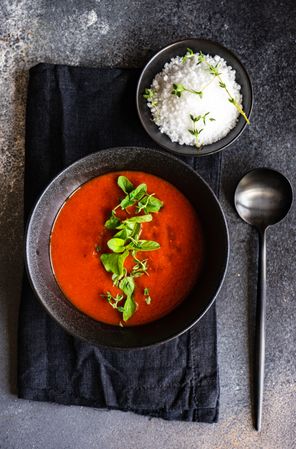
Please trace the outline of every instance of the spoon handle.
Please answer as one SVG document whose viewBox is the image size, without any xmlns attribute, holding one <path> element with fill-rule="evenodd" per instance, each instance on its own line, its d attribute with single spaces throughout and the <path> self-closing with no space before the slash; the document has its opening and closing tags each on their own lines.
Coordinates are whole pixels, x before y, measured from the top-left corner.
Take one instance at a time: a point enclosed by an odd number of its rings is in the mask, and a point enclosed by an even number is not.
<svg viewBox="0 0 296 449">
<path fill-rule="evenodd" d="M 261 431 L 263 401 L 264 379 L 265 349 L 265 330 L 266 308 L 266 230 L 264 230 L 259 233 L 259 256 L 258 279 L 257 305 L 256 312 L 256 321 L 255 344 L 255 368 L 254 379 L 255 383 L 254 388 L 255 402 L 254 400 L 255 410 L 255 427 L 257 431 Z"/>
</svg>

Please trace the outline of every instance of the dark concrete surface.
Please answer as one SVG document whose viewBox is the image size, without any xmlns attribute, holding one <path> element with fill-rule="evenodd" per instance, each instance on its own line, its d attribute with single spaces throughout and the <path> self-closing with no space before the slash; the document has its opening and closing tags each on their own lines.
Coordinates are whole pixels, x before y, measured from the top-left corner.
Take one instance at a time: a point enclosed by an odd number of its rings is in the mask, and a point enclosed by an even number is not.
<svg viewBox="0 0 296 449">
<path fill-rule="evenodd" d="M 26 0 L 2 0 L 0 4 L 0 235 L 0 320 L 1 325 L 0 374 L 0 448 L 89 449 L 133 449 L 234 448 L 291 449 L 296 447 L 296 350 L 295 207 L 284 221 L 268 231 L 268 284 L 266 380 L 263 427 L 261 435 L 252 430 L 250 410 L 250 341 L 252 337 L 253 313 L 256 290 L 256 233 L 238 219 L 232 208 L 233 190 L 241 175 L 248 169 L 259 166 L 274 167 L 287 175 L 295 186 L 296 153 L 295 93 L 296 89 L 296 2 L 275 0 L 239 2 L 235 0 L 165 1 L 83 0 L 62 1 Z M 22 238 L 24 129 L 26 88 L 29 67 L 41 62 L 96 66 L 108 65 L 141 66 L 153 52 L 172 41 L 190 36 L 213 38 L 236 52 L 246 66 L 253 80 L 255 101 L 251 125 L 233 147 L 224 152 L 222 184 L 222 204 L 229 222 L 231 241 L 231 257 L 226 281 L 217 302 L 218 316 L 218 344 L 221 380 L 221 407 L 219 424 L 214 425 L 179 423 L 141 417 L 129 413 L 109 412 L 80 407 L 69 407 L 18 400 L 16 396 L 16 334 L 22 263 Z"/>
</svg>

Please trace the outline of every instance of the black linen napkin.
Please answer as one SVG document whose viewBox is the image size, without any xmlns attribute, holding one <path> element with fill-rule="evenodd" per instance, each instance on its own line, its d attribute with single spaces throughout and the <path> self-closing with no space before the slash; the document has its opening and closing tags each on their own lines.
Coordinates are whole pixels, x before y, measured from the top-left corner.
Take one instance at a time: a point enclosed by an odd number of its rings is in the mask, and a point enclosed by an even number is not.
<svg viewBox="0 0 296 449">
<path fill-rule="evenodd" d="M 35 297 L 25 274 L 24 279 L 19 319 L 18 392 L 20 398 L 131 411 L 141 414 L 173 420 L 216 422 L 218 417 L 219 397 L 219 387 L 216 344 L 216 312 L 214 304 L 196 326 L 181 336 L 167 343 L 143 350 L 125 351 L 99 349 L 67 334 L 43 309 Z M 30 70 L 27 106 L 25 180 L 25 212 L 26 218 L 42 190 L 58 172 L 81 157 L 104 148 L 129 145 L 152 147 L 157 147 L 142 128 L 136 113 L 135 100 L 135 90 L 140 71 L 136 69 L 96 69 L 40 64 Z M 219 186 L 221 155 L 197 159 L 187 157 L 185 161 L 195 168 L 211 185 L 217 194 Z"/>
</svg>

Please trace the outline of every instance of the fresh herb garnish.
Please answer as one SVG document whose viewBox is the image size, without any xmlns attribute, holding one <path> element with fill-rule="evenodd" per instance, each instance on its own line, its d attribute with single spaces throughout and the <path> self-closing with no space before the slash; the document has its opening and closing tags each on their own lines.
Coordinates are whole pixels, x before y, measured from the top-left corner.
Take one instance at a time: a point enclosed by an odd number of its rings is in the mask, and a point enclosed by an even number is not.
<svg viewBox="0 0 296 449">
<path fill-rule="evenodd" d="M 152 99 L 154 95 L 154 93 L 153 89 L 149 88 L 145 88 L 145 90 L 143 96 L 146 99 Z"/>
<path fill-rule="evenodd" d="M 119 276 L 123 276 L 125 272 L 124 263 L 129 253 L 130 252 L 126 251 L 121 254 L 117 254 L 111 253 L 103 254 L 99 257 L 101 261 L 104 266 L 105 270 Z"/>
<path fill-rule="evenodd" d="M 115 298 L 109 291 L 105 293 L 107 294 L 101 295 L 101 296 L 107 299 L 108 303 L 115 309 L 116 309 L 121 312 L 123 312 L 123 307 L 118 304 L 124 299 L 124 296 L 122 295 L 117 294 Z"/>
<path fill-rule="evenodd" d="M 144 260 L 137 259 L 136 254 L 136 252 L 133 252 L 133 258 L 136 263 L 133 267 L 131 274 L 134 277 L 139 277 L 145 274 L 148 276 L 149 276 L 147 269 L 148 269 L 147 262 L 148 264 L 148 259 L 142 259 Z"/>
<path fill-rule="evenodd" d="M 183 63 L 185 63 L 187 60 L 192 58 L 193 56 L 194 58 L 194 53 L 192 49 L 188 48 L 187 49 L 187 53 L 186 53 L 184 57 L 183 55 L 182 62 Z"/>
<path fill-rule="evenodd" d="M 113 210 L 110 217 L 105 223 L 105 227 L 108 229 L 112 230 L 117 228 L 117 226 L 119 226 L 121 222 L 117 216 L 116 218 L 115 211 Z"/>
<path fill-rule="evenodd" d="M 201 98 L 203 94 L 202 91 L 198 91 L 191 89 L 187 88 L 182 84 L 173 84 L 173 90 L 172 88 L 171 94 L 175 95 L 179 97 L 181 97 L 182 92 L 187 92 L 198 95 L 199 95 Z"/>
<path fill-rule="evenodd" d="M 199 64 L 205 63 L 210 73 L 213 77 L 201 90 L 197 91 L 186 87 L 182 84 L 173 84 L 172 94 L 181 97 L 182 92 L 187 92 L 198 95 L 202 97 L 204 91 L 211 83 L 216 77 L 219 81 L 219 86 L 226 91 L 228 97 L 228 101 L 234 105 L 238 111 L 243 117 L 248 124 L 250 124 L 249 120 L 240 104 L 239 104 L 231 94 L 223 80 L 219 71 L 219 63 L 214 64 L 210 64 L 207 60 L 205 55 L 200 51 L 198 55 L 195 54 L 191 48 L 187 48 L 187 52 L 182 59 L 183 64 L 188 59 L 196 56 Z M 198 137 L 197 131 L 193 129 L 194 135 Z"/>
<path fill-rule="evenodd" d="M 146 301 L 147 305 L 150 305 L 152 300 L 150 296 L 149 290 L 150 289 L 146 288 L 144 289 L 145 303 Z"/>
<path fill-rule="evenodd" d="M 149 101 L 152 107 L 156 107 L 157 105 L 157 101 L 154 99 L 155 95 L 156 94 L 154 89 L 150 88 L 145 88 L 145 90 L 143 96 L 145 99 Z"/>
<path fill-rule="evenodd" d="M 142 210 L 146 213 L 157 212 L 160 210 L 164 203 L 154 196 L 154 194 L 149 194 L 151 195 L 146 195 L 138 202 L 137 209 L 137 213 L 141 212 Z"/>
<path fill-rule="evenodd" d="M 193 129 L 188 129 L 188 130 L 195 138 L 196 143 L 195 144 L 197 148 L 200 148 L 201 146 L 199 143 L 199 139 L 200 133 L 205 129 L 203 128 L 198 129 L 196 124 L 200 121 L 202 121 L 205 126 L 206 124 L 206 120 L 208 119 L 211 121 L 215 121 L 215 119 L 211 117 L 209 117 L 210 112 L 208 112 L 203 115 L 193 116 L 195 115 L 190 114 L 190 117 L 193 123 Z"/>
<path fill-rule="evenodd" d="M 134 280 L 132 276 L 126 276 L 120 281 L 119 286 L 119 287 L 123 292 L 126 296 L 126 299 L 123 308 L 123 320 L 126 321 L 133 315 L 136 309 L 136 304 L 133 298 L 134 288 L 135 290 L 135 285 Z"/>
<path fill-rule="evenodd" d="M 248 124 L 250 124 L 250 121 L 246 115 L 246 114 L 241 106 L 235 99 L 231 94 L 226 85 L 226 84 L 221 77 L 221 73 L 219 71 L 219 63 L 215 64 L 210 64 L 207 60 L 205 55 L 200 51 L 197 56 L 198 64 L 205 63 L 207 66 L 210 73 L 214 78 L 205 86 L 203 88 L 200 92 L 202 94 L 205 88 L 216 78 L 219 80 L 219 86 L 226 91 L 228 97 L 228 101 L 234 105 L 238 111 L 243 117 Z M 183 58 L 194 57 L 195 55 L 191 49 L 187 48 L 187 52 Z M 182 89 L 192 93 L 197 93 L 189 89 Z M 182 96 L 181 95 L 182 90 L 180 90 L 178 96 Z M 182 86 L 181 84 L 177 86 Z"/>
<path fill-rule="evenodd" d="M 106 271 L 112 273 L 113 284 L 123 292 L 114 296 L 109 292 L 101 296 L 105 297 L 110 305 L 122 313 L 123 321 L 127 321 L 135 313 L 137 305 L 134 299 L 135 283 L 135 278 L 139 277 L 145 274 L 148 275 L 148 263 L 147 259 L 141 260 L 137 258 L 137 252 L 146 251 L 153 251 L 160 248 L 159 243 L 155 241 L 140 239 L 142 228 L 142 224 L 151 222 L 153 219 L 152 213 L 158 212 L 163 206 L 163 202 L 155 197 L 154 193 L 150 194 L 147 193 L 147 185 L 143 183 L 136 187 L 124 176 L 119 176 L 117 182 L 118 185 L 126 195 L 124 199 L 112 210 L 110 218 L 105 223 L 106 229 L 117 231 L 107 242 L 108 247 L 112 253 L 101 254 L 100 259 Z M 131 206 L 136 206 L 136 215 L 124 219 L 119 219 L 116 214 L 118 207 L 126 211 Z M 133 257 L 135 264 L 129 273 L 124 265 L 126 260 L 129 255 Z M 151 302 L 149 294 L 146 299 L 147 304 Z M 145 215 L 137 215 L 143 211 Z"/>
<path fill-rule="evenodd" d="M 128 194 L 134 190 L 134 187 L 132 183 L 124 176 L 119 176 L 117 182 L 118 186 L 122 189 L 125 194 Z"/>
<path fill-rule="evenodd" d="M 133 205 L 138 201 L 141 200 L 146 193 L 147 192 L 147 188 L 146 184 L 140 184 L 138 187 L 128 193 L 125 198 L 121 201 L 120 206 L 122 210 L 124 210 Z"/>
</svg>

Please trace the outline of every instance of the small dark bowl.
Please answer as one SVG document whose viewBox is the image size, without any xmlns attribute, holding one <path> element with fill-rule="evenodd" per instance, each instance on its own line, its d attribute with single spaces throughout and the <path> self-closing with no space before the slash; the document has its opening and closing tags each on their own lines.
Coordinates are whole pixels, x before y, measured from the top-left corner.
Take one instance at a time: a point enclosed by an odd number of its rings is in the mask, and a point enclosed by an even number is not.
<svg viewBox="0 0 296 449">
<path fill-rule="evenodd" d="M 153 140 L 159 145 L 169 151 L 182 155 L 189 155 L 199 157 L 215 153 L 224 149 L 230 145 L 241 135 L 247 124 L 243 117 L 240 116 L 236 125 L 224 138 L 214 143 L 203 146 L 201 150 L 197 150 L 194 146 L 182 145 L 171 141 L 167 135 L 161 133 L 157 125 L 153 122 L 150 110 L 147 105 L 147 101 L 143 97 L 144 89 L 150 87 L 156 74 L 162 71 L 165 63 L 170 61 L 171 57 L 181 56 L 186 54 L 186 49 L 190 48 L 195 52 L 201 51 L 205 54 L 218 55 L 224 59 L 236 72 L 236 80 L 241 87 L 241 91 L 243 98 L 243 108 L 248 118 L 250 117 L 253 103 L 252 85 L 249 77 L 244 67 L 237 57 L 232 52 L 221 45 L 210 40 L 200 39 L 187 39 L 173 43 L 159 51 L 147 64 L 142 72 L 138 83 L 136 97 L 137 108 L 140 120 L 144 128 Z"/>
<path fill-rule="evenodd" d="M 182 333 L 198 321 L 214 301 L 224 279 L 228 258 L 228 234 L 226 222 L 217 198 L 209 187 L 198 174 L 181 161 L 161 151 L 139 148 L 117 148 L 99 152 L 83 158 L 67 168 L 52 181 L 40 197 L 33 211 L 28 225 L 26 239 L 26 263 L 28 275 L 37 296 L 49 314 L 70 333 L 95 345 L 120 348 L 132 348 L 145 347 L 168 340 Z M 166 316 L 149 324 L 123 328 L 95 321 L 75 308 L 64 296 L 56 281 L 51 268 L 49 249 L 49 242 L 52 225 L 60 208 L 71 193 L 81 185 L 94 177 L 113 171 L 138 170 L 154 174 L 172 183 L 190 200 L 202 222 L 206 251 L 206 256 L 202 273 L 192 292 L 179 306 Z"/>
</svg>

